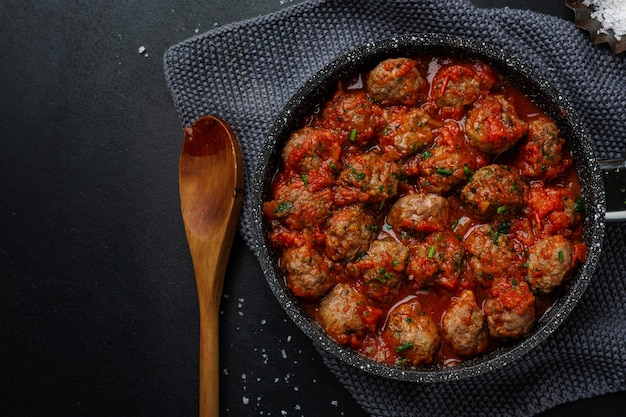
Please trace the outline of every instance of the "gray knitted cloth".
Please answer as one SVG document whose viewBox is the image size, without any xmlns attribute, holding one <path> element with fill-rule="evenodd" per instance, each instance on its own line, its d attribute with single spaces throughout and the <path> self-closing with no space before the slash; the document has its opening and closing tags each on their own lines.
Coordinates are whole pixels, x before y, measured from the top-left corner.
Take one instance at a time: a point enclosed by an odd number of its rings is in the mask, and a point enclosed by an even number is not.
<svg viewBox="0 0 626 417">
<path fill-rule="evenodd" d="M 310 75 L 344 53 L 367 42 L 395 35 L 420 32 L 442 32 L 473 37 L 498 45 L 533 65 L 569 99 L 587 123 L 599 158 L 620 158 L 626 148 L 626 55 L 614 56 L 607 47 L 593 45 L 586 34 L 567 21 L 531 12 L 508 9 L 477 9 L 465 0 L 373 1 L 328 0 L 305 2 L 276 13 L 221 27 L 173 46 L 165 54 L 164 65 L 166 80 L 183 125 L 188 125 L 203 114 L 215 114 L 229 122 L 239 137 L 245 161 L 246 189 L 240 231 L 254 251 L 250 196 L 253 176 L 265 136 L 281 108 Z M 515 363 L 490 373 L 462 381 L 427 384 L 402 383 L 366 374 L 322 353 L 326 363 L 364 409 L 373 416 L 530 416 L 559 404 L 587 397 L 626 389 L 626 226 L 621 223 L 608 225 L 602 258 L 595 277 L 580 303 L 562 326 L 547 341 Z"/>
</svg>

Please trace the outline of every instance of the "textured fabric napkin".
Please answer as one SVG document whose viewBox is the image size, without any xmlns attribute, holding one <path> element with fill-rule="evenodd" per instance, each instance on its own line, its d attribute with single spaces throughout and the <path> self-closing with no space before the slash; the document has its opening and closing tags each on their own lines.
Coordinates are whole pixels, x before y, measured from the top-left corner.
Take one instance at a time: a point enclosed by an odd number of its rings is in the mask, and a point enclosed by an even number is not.
<svg viewBox="0 0 626 417">
<path fill-rule="evenodd" d="M 246 191 L 240 231 L 254 251 L 250 199 L 253 176 L 265 136 L 281 108 L 310 75 L 340 55 L 367 42 L 395 35 L 420 32 L 441 32 L 474 37 L 501 47 L 530 63 L 570 100 L 587 124 L 599 157 L 605 159 L 621 157 L 626 149 L 626 54 L 615 57 L 607 47 L 593 45 L 586 34 L 567 21 L 533 12 L 508 9 L 477 9 L 466 0 L 358 1 L 327 0 L 305 2 L 276 13 L 221 27 L 173 46 L 165 53 L 164 66 L 166 80 L 183 125 L 188 125 L 203 114 L 217 114 L 232 125 L 240 140 L 246 166 Z M 580 303 L 562 326 L 545 342 L 517 362 L 487 374 L 461 381 L 424 384 L 403 383 L 369 375 L 322 353 L 326 363 L 364 409 L 372 416 L 530 416 L 559 404 L 587 397 L 626 389 L 626 226 L 622 223 L 608 225 L 602 258 L 594 279 Z"/>
</svg>

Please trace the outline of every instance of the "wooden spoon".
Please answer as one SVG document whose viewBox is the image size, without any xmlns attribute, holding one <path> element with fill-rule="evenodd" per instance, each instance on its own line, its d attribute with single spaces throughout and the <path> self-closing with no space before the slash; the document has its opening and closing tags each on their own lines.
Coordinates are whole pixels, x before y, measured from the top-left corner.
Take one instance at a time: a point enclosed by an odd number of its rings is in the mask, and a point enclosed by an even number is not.
<svg viewBox="0 0 626 417">
<path fill-rule="evenodd" d="M 185 139 L 179 160 L 179 187 L 182 215 L 196 279 L 200 313 L 199 400 L 199 416 L 204 417 L 219 417 L 219 329 L 218 320 L 224 277 L 229 255 L 239 219 L 243 193 L 243 164 L 239 145 L 233 130 L 224 122 L 215 116 L 204 116 L 185 129 Z"/>
</svg>

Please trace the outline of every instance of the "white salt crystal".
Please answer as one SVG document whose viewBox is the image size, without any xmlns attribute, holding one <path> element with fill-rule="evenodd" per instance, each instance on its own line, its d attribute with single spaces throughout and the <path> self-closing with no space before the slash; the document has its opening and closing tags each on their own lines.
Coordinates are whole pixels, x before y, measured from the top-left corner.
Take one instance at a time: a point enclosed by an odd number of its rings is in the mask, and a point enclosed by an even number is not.
<svg viewBox="0 0 626 417">
<path fill-rule="evenodd" d="M 613 30 L 614 34 L 616 40 L 621 40 L 622 36 L 626 35 L 626 2 L 623 0 L 583 0 L 583 4 L 594 9 L 590 17 L 597 20 L 601 23 L 602 28 L 598 30 L 598 34 L 606 34 L 609 29 Z"/>
</svg>

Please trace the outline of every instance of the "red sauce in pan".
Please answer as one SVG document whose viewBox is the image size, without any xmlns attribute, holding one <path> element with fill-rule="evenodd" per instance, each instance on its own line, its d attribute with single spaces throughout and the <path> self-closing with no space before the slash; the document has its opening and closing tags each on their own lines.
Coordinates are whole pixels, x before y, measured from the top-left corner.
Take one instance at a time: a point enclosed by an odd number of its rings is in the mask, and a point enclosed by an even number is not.
<svg viewBox="0 0 626 417">
<path fill-rule="evenodd" d="M 283 163 L 272 184 L 271 196 L 264 204 L 264 212 L 288 287 L 332 338 L 379 362 L 415 367 L 436 363 L 451 365 L 527 337 L 536 322 L 554 301 L 587 253 L 582 238 L 583 207 L 579 183 L 567 145 L 553 121 L 500 74 L 483 62 L 446 56 L 393 57 L 352 78 L 338 81 L 337 90 L 292 132 L 282 152 Z"/>
</svg>

